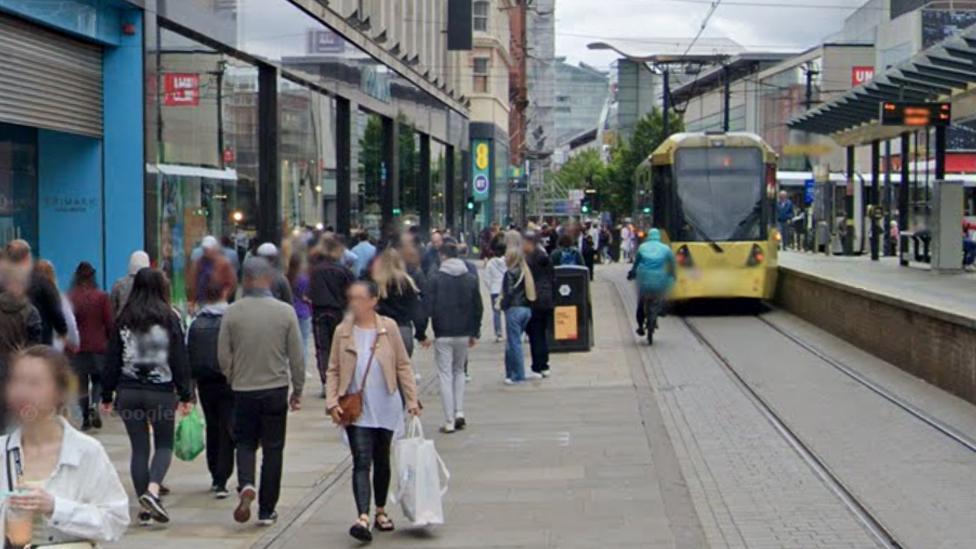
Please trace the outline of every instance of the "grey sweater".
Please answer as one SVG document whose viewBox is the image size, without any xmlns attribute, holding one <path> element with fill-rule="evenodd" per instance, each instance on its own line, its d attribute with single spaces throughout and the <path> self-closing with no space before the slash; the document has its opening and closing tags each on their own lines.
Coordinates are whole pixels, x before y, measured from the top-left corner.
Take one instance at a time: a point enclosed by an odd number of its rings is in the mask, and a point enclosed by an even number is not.
<svg viewBox="0 0 976 549">
<path fill-rule="evenodd" d="M 288 387 L 290 381 L 294 394 L 301 394 L 305 379 L 304 355 L 297 317 L 293 307 L 273 298 L 269 292 L 256 294 L 251 292 L 228 308 L 221 324 L 218 341 L 218 358 L 221 369 L 234 391 L 253 391 Z"/>
</svg>

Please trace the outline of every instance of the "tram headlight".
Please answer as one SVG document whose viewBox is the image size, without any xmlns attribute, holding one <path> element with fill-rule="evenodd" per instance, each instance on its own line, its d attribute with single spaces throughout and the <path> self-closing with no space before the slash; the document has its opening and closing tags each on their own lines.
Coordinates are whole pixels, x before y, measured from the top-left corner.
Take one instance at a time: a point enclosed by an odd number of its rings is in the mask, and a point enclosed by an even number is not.
<svg viewBox="0 0 976 549">
<path fill-rule="evenodd" d="M 763 250 L 758 244 L 754 244 L 750 252 L 746 265 L 751 267 L 752 266 L 756 266 L 760 264 L 765 260 L 765 256 Z"/>
<path fill-rule="evenodd" d="M 690 251 L 687 245 L 683 245 L 677 250 L 676 257 L 677 262 L 680 267 L 689 268 L 693 266 L 693 261 L 691 256 Z"/>
</svg>

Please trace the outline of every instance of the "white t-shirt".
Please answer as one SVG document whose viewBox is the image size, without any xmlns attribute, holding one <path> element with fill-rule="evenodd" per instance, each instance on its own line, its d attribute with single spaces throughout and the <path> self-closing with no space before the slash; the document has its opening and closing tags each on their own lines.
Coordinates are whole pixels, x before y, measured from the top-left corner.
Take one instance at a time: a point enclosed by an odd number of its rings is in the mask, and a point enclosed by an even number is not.
<svg viewBox="0 0 976 549">
<path fill-rule="evenodd" d="M 403 429 L 404 421 L 403 403 L 399 390 L 395 390 L 392 394 L 388 392 L 386 381 L 378 357 L 374 357 L 374 362 L 369 371 L 369 376 L 366 382 L 363 397 L 363 412 L 354 425 L 367 428 L 381 428 L 398 433 Z M 355 391 L 362 386 L 362 382 L 377 334 L 376 329 L 364 329 L 354 326 L 354 335 L 357 353 L 357 367 L 353 382 Z"/>
</svg>

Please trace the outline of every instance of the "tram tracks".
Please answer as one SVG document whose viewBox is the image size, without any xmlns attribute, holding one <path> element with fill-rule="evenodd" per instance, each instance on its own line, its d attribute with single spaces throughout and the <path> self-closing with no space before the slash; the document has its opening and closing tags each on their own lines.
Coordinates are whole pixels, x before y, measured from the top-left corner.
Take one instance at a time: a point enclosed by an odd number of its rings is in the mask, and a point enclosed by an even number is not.
<svg viewBox="0 0 976 549">
<path fill-rule="evenodd" d="M 756 390 L 732 363 L 701 331 L 689 318 L 681 317 L 681 322 L 701 345 L 708 350 L 729 374 L 735 383 L 754 403 L 761 413 L 787 443 L 802 459 L 831 492 L 835 494 L 882 547 L 889 549 L 901 549 L 905 547 L 888 528 L 832 470 L 827 463 L 812 450 L 784 420 L 771 404 Z"/>
</svg>

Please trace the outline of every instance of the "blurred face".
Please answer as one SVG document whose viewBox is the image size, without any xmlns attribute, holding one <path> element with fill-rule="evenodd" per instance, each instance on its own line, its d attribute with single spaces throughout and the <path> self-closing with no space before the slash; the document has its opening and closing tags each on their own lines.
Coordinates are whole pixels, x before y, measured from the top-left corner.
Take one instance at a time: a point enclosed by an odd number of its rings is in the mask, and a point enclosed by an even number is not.
<svg viewBox="0 0 976 549">
<path fill-rule="evenodd" d="M 443 236 L 439 233 L 434 233 L 431 238 L 431 243 L 435 249 L 439 249 L 443 243 Z"/>
<path fill-rule="evenodd" d="M 523 254 L 528 255 L 535 251 L 536 245 L 533 240 L 527 238 L 522 240 L 522 248 Z"/>
<path fill-rule="evenodd" d="M 781 191 L 778 196 L 780 201 L 785 201 L 787 197 L 787 193 L 783 191 Z"/>
<path fill-rule="evenodd" d="M 358 320 L 364 320 L 368 319 L 373 315 L 378 302 L 377 298 L 371 296 L 367 288 L 361 284 L 354 284 L 349 289 L 347 294 L 348 300 L 348 307 L 354 318 Z"/>
<path fill-rule="evenodd" d="M 45 419 L 56 413 L 62 403 L 58 388 L 49 366 L 42 359 L 31 357 L 21 359 L 12 365 L 6 389 L 6 398 L 8 408 L 19 424 L 28 424 L 41 418 Z"/>
</svg>

